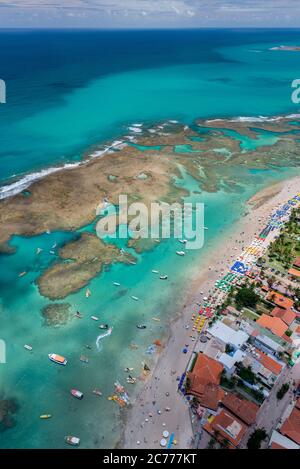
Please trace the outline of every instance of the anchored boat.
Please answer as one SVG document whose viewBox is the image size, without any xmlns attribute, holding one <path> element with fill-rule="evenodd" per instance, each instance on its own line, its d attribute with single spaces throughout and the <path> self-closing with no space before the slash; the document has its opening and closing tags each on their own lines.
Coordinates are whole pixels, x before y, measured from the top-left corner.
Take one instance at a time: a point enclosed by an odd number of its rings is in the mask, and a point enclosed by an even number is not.
<svg viewBox="0 0 300 469">
<path fill-rule="evenodd" d="M 73 446 L 79 446 L 80 444 L 80 438 L 73 436 L 66 436 L 65 438 L 65 442 L 70 445 Z"/>
<path fill-rule="evenodd" d="M 55 354 L 51 353 L 53 354 L 48 354 L 49 359 L 55 363 L 66 366 L 67 362 L 66 358 L 57 354 Z"/>
<path fill-rule="evenodd" d="M 176 254 L 180 256 L 185 256 L 185 252 L 183 251 L 176 251 Z"/>
<path fill-rule="evenodd" d="M 71 391 L 70 392 L 72 396 L 80 400 L 82 400 L 84 396 L 84 394 L 80 391 L 76 389 L 71 389 Z"/>
</svg>

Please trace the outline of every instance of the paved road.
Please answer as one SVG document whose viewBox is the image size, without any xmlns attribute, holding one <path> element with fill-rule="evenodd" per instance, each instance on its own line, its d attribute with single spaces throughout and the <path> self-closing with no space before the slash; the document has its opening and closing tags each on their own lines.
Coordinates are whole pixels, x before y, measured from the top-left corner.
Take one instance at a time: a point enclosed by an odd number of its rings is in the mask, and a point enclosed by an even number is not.
<svg viewBox="0 0 300 469">
<path fill-rule="evenodd" d="M 287 407 L 293 399 L 292 385 L 294 381 L 298 382 L 300 378 L 300 362 L 292 368 L 285 368 L 275 384 L 269 396 L 262 405 L 257 418 L 255 425 L 251 426 L 242 441 L 241 448 L 246 448 L 247 442 L 249 437 L 255 428 L 265 428 L 269 436 L 271 436 L 271 432 L 277 427 Z M 291 388 L 280 401 L 277 399 L 276 395 L 281 386 L 287 382 L 291 382 Z M 269 438 L 262 443 L 262 448 L 266 448 L 268 445 Z"/>
</svg>

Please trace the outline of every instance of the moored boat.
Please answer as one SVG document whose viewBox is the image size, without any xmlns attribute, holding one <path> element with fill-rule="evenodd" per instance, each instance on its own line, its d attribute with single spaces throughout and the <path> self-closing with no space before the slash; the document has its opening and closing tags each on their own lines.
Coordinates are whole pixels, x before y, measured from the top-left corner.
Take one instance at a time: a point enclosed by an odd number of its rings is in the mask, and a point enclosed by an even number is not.
<svg viewBox="0 0 300 469">
<path fill-rule="evenodd" d="M 139 329 L 146 329 L 147 326 L 146 325 L 138 324 L 136 327 Z"/>
<path fill-rule="evenodd" d="M 168 276 L 166 275 L 160 276 L 160 279 L 163 280 L 167 280 L 168 278 Z"/>
<path fill-rule="evenodd" d="M 55 363 L 66 366 L 67 362 L 66 358 L 57 354 L 51 353 L 52 354 L 48 354 L 49 359 Z"/>
<path fill-rule="evenodd" d="M 91 319 L 95 321 L 98 321 L 99 319 L 99 318 L 95 316 L 91 316 Z"/>
<path fill-rule="evenodd" d="M 50 414 L 42 414 L 41 416 L 40 414 L 40 419 L 44 420 L 49 419 L 53 416 Z"/>
<path fill-rule="evenodd" d="M 71 389 L 71 391 L 70 392 L 72 396 L 80 400 L 82 400 L 84 396 L 84 394 L 80 391 L 76 389 Z"/>
<path fill-rule="evenodd" d="M 180 256 L 185 256 L 185 252 L 183 251 L 176 251 L 176 254 Z"/>
<path fill-rule="evenodd" d="M 102 396 L 102 392 L 97 388 L 96 387 L 93 391 L 93 395 L 94 394 L 97 396 Z"/>
<path fill-rule="evenodd" d="M 65 438 L 65 442 L 70 445 L 73 446 L 79 446 L 80 444 L 80 438 L 73 436 L 66 436 Z"/>
<path fill-rule="evenodd" d="M 138 301 L 139 299 L 139 298 L 135 296 L 131 296 L 131 297 L 133 300 Z"/>
<path fill-rule="evenodd" d="M 26 350 L 31 351 L 32 351 L 33 347 L 32 349 L 32 346 L 25 344 L 24 347 Z"/>
</svg>

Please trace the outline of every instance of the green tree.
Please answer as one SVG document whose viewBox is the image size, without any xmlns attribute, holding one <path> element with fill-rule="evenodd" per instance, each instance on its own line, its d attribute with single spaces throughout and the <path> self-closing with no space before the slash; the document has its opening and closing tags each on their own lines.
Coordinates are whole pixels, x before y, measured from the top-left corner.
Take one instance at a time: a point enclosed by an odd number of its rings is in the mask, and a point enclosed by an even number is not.
<svg viewBox="0 0 300 469">
<path fill-rule="evenodd" d="M 247 448 L 250 449 L 260 449 L 262 441 L 264 441 L 267 437 L 268 436 L 265 429 L 263 428 L 262 428 L 254 431 L 251 435 L 247 443 Z"/>
<path fill-rule="evenodd" d="M 236 304 L 239 309 L 243 307 L 248 307 L 255 308 L 256 305 L 259 300 L 259 297 L 252 288 L 242 287 L 238 292 L 235 299 L 236 303 Z"/>
</svg>

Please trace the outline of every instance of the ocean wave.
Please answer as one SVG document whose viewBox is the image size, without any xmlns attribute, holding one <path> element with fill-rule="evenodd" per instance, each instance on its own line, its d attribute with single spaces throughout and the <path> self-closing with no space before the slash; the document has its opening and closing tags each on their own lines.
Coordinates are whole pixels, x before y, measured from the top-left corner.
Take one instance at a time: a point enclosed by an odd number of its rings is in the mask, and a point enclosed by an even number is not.
<svg viewBox="0 0 300 469">
<path fill-rule="evenodd" d="M 300 114 L 289 114 L 291 115 L 275 116 L 239 116 L 232 119 L 224 119 L 218 118 L 204 121 L 208 123 L 219 122 L 250 122 L 248 123 L 257 122 L 275 122 L 283 120 L 294 119 L 298 119 L 300 118 Z"/>
<path fill-rule="evenodd" d="M 64 169 L 71 169 L 76 167 L 80 165 L 80 163 L 74 163 L 72 164 L 66 164 L 60 167 L 54 167 L 46 169 L 26 175 L 17 181 L 13 183 L 4 186 L 0 188 L 0 200 L 17 194 L 21 192 L 29 187 L 35 182 L 49 175 Z"/>
<path fill-rule="evenodd" d="M 86 160 L 74 163 L 68 163 L 62 166 L 52 167 L 28 174 L 16 181 L 10 184 L 5 185 L 0 188 L 0 200 L 16 195 L 21 192 L 27 189 L 35 182 L 42 179 L 51 174 L 64 170 L 73 169 L 77 167 L 85 164 L 92 159 L 101 157 L 105 154 L 114 150 L 118 150 L 123 148 L 128 145 L 122 140 L 118 140 L 113 142 L 110 146 L 108 146 L 103 149 L 92 152 Z"/>
<path fill-rule="evenodd" d="M 266 116 L 248 117 L 244 117 L 240 116 L 233 119 L 229 120 L 229 122 L 276 122 L 281 120 L 294 119 L 298 119 L 300 118 L 300 114 L 289 114 L 291 115 L 280 116 L 276 116 L 270 117 Z"/>
</svg>

